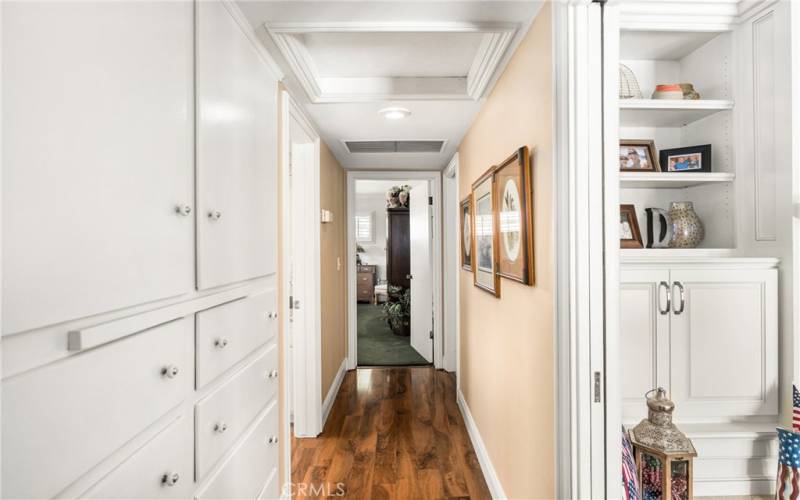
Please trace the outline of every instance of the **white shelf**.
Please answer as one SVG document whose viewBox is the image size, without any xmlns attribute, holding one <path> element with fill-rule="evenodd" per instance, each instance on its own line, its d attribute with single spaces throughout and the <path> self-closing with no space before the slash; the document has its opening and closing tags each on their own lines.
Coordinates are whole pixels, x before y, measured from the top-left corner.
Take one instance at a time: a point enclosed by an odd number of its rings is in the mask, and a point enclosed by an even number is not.
<svg viewBox="0 0 800 500">
<path fill-rule="evenodd" d="M 664 100 L 642 99 L 621 99 L 619 103 L 620 109 L 620 126 L 679 127 L 699 120 L 716 113 L 733 109 L 734 105 L 733 101 L 727 100 Z"/>
<path fill-rule="evenodd" d="M 620 172 L 620 188 L 627 188 L 672 189 L 678 189 L 707 184 L 718 183 L 733 182 L 736 174 L 723 172 L 699 172 L 695 173 L 677 172 Z"/>
</svg>

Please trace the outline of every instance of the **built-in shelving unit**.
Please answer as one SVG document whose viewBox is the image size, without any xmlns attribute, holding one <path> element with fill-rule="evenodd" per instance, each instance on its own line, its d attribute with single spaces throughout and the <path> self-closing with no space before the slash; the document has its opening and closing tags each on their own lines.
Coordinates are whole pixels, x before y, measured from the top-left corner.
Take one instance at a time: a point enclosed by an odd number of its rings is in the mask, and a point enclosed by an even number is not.
<svg viewBox="0 0 800 500">
<path fill-rule="evenodd" d="M 689 173 L 659 172 L 620 172 L 620 187 L 624 189 L 682 189 L 686 188 L 719 183 L 729 183 L 735 181 L 735 174 L 727 172 Z"/>
<path fill-rule="evenodd" d="M 627 99 L 620 101 L 620 125 L 635 127 L 679 127 L 693 123 L 716 113 L 733 109 L 734 105 L 733 100 L 665 100 L 643 99 Z"/>
</svg>

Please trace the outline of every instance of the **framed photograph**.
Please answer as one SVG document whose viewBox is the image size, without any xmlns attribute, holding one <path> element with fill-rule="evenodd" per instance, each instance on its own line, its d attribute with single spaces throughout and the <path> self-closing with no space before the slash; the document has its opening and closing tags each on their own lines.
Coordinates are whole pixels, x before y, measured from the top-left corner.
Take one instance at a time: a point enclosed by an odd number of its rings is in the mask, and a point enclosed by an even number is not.
<svg viewBox="0 0 800 500">
<path fill-rule="evenodd" d="M 620 140 L 619 153 L 620 171 L 625 172 L 660 172 L 659 164 L 654 141 L 650 140 Z"/>
<path fill-rule="evenodd" d="M 643 244 L 636 213 L 634 205 L 624 204 L 620 206 L 620 248 L 642 248 Z"/>
<path fill-rule="evenodd" d="M 496 297 L 500 297 L 500 278 L 497 272 L 497 232 L 495 228 L 495 200 L 493 194 L 494 166 L 472 185 L 473 219 L 472 227 L 474 244 L 473 253 L 474 258 L 473 267 L 474 273 L 473 278 L 475 286 L 491 293 Z"/>
<path fill-rule="evenodd" d="M 711 144 L 662 150 L 660 153 L 660 160 L 662 167 L 667 172 L 711 172 Z"/>
<path fill-rule="evenodd" d="M 498 250 L 497 273 L 502 277 L 530 285 L 534 283 L 534 272 L 533 223 L 532 168 L 528 147 L 524 146 L 495 168 L 494 179 L 494 197 L 498 207 L 495 223 L 498 229 Z"/>
<path fill-rule="evenodd" d="M 472 253 L 473 243 L 471 199 L 471 195 L 468 195 L 460 204 L 461 245 L 461 263 L 463 270 L 472 271 Z"/>
</svg>

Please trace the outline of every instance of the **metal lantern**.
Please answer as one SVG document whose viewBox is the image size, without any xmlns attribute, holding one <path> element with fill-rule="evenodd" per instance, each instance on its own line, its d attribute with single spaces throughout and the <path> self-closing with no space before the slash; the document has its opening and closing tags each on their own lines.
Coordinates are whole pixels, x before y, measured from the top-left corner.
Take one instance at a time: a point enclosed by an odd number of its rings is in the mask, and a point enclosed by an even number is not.
<svg viewBox="0 0 800 500">
<path fill-rule="evenodd" d="M 641 421 L 630 433 L 635 452 L 635 458 L 642 500 L 689 500 L 693 498 L 692 488 L 693 474 L 693 459 L 697 454 L 692 443 L 672 422 L 672 415 L 675 405 L 667 396 L 664 388 L 657 388 L 655 396 L 647 398 L 648 418 Z"/>
<path fill-rule="evenodd" d="M 619 99 L 641 99 L 643 96 L 636 78 L 631 69 L 625 65 L 620 63 L 619 66 Z"/>
</svg>

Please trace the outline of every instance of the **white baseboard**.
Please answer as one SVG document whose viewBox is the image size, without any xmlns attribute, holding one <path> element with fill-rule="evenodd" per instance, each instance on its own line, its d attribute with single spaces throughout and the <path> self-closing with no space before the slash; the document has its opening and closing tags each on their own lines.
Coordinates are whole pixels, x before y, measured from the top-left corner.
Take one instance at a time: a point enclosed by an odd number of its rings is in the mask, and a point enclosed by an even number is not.
<svg viewBox="0 0 800 500">
<path fill-rule="evenodd" d="M 345 357 L 341 363 L 337 373 L 323 402 L 322 409 L 321 430 L 324 429 L 326 422 L 342 383 L 345 374 L 347 370 L 347 360 Z"/>
<path fill-rule="evenodd" d="M 460 389 L 457 389 L 457 401 L 471 441 L 483 473 L 485 479 L 493 499 L 507 499 L 501 484 L 480 434 L 476 424 L 469 410 L 468 406 Z"/>
</svg>

